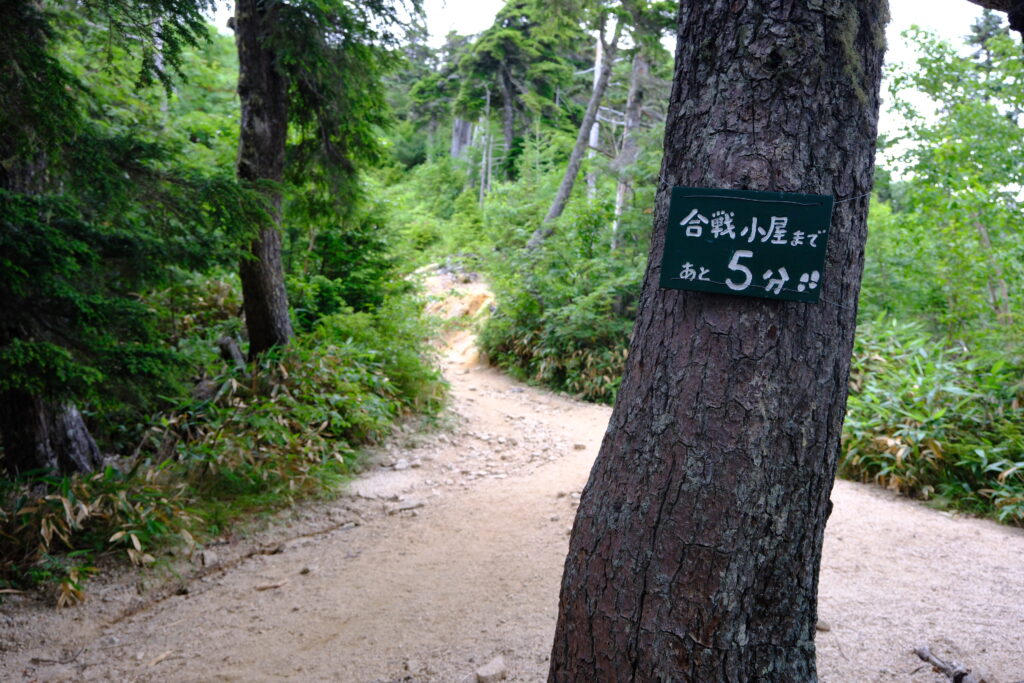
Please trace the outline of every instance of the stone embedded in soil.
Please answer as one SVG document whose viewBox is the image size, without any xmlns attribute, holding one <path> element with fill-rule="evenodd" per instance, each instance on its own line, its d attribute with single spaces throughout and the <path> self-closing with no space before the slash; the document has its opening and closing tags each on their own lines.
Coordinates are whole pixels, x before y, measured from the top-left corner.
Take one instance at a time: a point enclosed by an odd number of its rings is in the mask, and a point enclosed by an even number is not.
<svg viewBox="0 0 1024 683">
<path fill-rule="evenodd" d="M 415 500 L 411 499 L 401 503 L 388 511 L 388 515 L 404 512 L 412 511 L 425 506 L 425 502 L 421 500 Z"/>
<path fill-rule="evenodd" d="M 406 470 L 410 468 L 410 464 L 409 460 L 401 457 L 393 466 L 394 470 L 399 471 Z"/>
<path fill-rule="evenodd" d="M 477 683 L 494 683 L 498 681 L 504 680 L 507 674 L 507 670 L 503 656 L 499 655 L 480 668 L 476 672 L 476 679 Z"/>
</svg>

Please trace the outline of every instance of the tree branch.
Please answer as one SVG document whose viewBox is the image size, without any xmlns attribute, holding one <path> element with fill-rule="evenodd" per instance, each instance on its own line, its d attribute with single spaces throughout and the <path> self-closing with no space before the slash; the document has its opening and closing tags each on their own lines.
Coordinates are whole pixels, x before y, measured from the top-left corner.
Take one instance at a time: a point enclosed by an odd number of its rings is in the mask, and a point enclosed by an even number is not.
<svg viewBox="0 0 1024 683">
<path fill-rule="evenodd" d="M 928 645 L 922 645 L 912 650 L 919 658 L 932 666 L 934 671 L 942 674 L 946 676 L 955 683 L 986 683 L 985 676 L 977 676 L 962 664 L 952 660 L 948 662 L 943 660 L 932 654 Z"/>
<path fill-rule="evenodd" d="M 1007 13 L 1010 28 L 1019 32 L 1024 36 L 1024 1 L 1020 0 L 967 0 L 970 2 L 983 8 Z"/>
<path fill-rule="evenodd" d="M 971 3 L 987 9 L 1010 13 L 1016 5 L 1021 4 L 1016 0 L 967 0 Z"/>
</svg>

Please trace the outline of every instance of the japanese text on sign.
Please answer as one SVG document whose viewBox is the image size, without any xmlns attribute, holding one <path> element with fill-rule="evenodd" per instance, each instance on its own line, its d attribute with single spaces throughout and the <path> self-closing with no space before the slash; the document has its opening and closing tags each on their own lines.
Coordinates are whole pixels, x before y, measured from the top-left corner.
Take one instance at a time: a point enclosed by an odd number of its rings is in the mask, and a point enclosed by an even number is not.
<svg viewBox="0 0 1024 683">
<path fill-rule="evenodd" d="M 832 196 L 674 187 L 672 193 L 660 281 L 662 287 L 811 302 L 817 302 L 823 282 L 825 252 L 833 204 Z"/>
</svg>

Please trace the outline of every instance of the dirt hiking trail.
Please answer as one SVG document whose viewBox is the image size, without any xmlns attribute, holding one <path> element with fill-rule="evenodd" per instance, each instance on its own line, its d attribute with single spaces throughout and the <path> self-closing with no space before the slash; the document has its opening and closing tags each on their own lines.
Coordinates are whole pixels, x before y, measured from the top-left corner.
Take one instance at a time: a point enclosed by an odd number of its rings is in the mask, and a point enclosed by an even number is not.
<svg viewBox="0 0 1024 683">
<path fill-rule="evenodd" d="M 453 402 L 447 428 L 428 434 L 403 431 L 375 454 L 368 469 L 338 501 L 304 504 L 242 534 L 223 539 L 183 562 L 181 578 L 120 572 L 92 582 L 85 605 L 58 611 L 37 595 L 15 595 L 0 606 L 0 681 L 545 681 L 563 560 L 576 506 L 611 411 L 519 383 L 480 363 L 469 331 L 449 334 L 443 362 Z M 819 676 L 824 682 L 945 681 L 910 652 L 925 643 L 942 659 L 956 659 L 1002 683 L 1024 679 L 1024 531 L 939 512 L 874 487 L 838 481 L 826 537 L 820 587 Z M 471 316 L 491 301 L 483 285 L 437 274 L 427 279 L 435 311 L 447 316 Z"/>
</svg>

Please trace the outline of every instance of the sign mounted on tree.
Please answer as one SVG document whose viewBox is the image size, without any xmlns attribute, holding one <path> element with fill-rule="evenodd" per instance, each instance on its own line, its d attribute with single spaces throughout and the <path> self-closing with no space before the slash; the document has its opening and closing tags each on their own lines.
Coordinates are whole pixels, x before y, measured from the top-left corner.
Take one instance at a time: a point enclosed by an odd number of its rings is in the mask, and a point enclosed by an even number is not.
<svg viewBox="0 0 1024 683">
<path fill-rule="evenodd" d="M 823 282 L 825 254 L 834 200 L 831 196 L 786 193 L 673 187 L 660 278 L 660 287 L 817 303 Z"/>
</svg>

